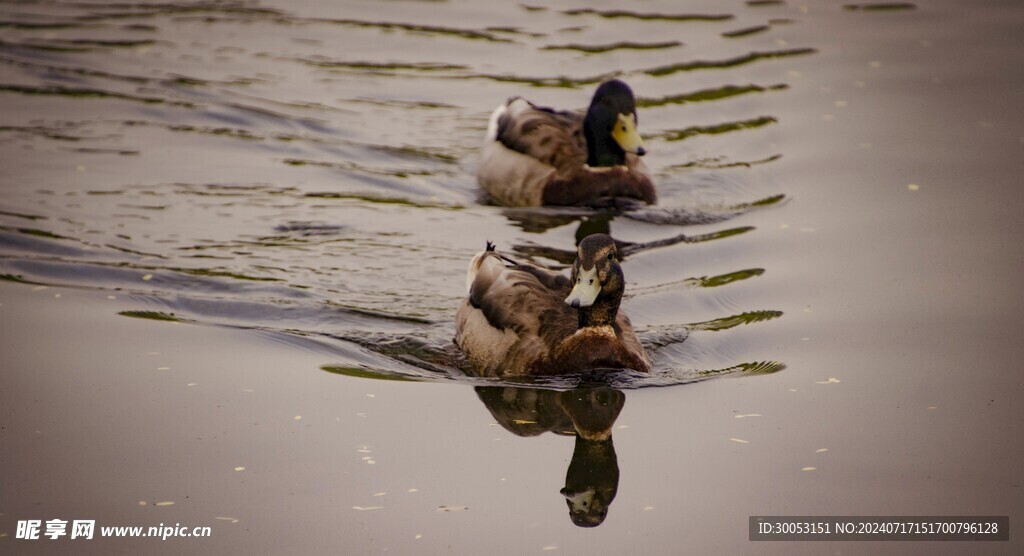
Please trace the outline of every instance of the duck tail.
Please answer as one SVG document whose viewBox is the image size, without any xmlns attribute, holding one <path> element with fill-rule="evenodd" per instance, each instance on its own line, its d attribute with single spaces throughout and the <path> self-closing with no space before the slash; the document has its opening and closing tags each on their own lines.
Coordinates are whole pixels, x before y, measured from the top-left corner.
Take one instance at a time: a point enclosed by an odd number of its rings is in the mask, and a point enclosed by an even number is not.
<svg viewBox="0 0 1024 556">
<path fill-rule="evenodd" d="M 473 283 L 482 266 L 491 253 L 494 253 L 500 257 L 495 251 L 496 247 L 492 241 L 486 240 L 485 250 L 478 253 L 472 258 L 467 268 L 466 287 L 467 294 L 471 292 Z"/>
<path fill-rule="evenodd" d="M 495 109 L 489 119 L 485 138 L 485 142 L 492 142 L 498 140 L 500 123 L 501 118 L 507 113 L 507 104 L 502 104 Z"/>
<path fill-rule="evenodd" d="M 497 257 L 506 262 L 510 266 L 517 266 L 519 263 L 515 260 L 503 254 L 496 252 L 496 246 L 492 241 L 488 240 L 486 243 L 485 251 L 480 254 L 482 257 L 488 253 L 494 253 Z"/>
</svg>

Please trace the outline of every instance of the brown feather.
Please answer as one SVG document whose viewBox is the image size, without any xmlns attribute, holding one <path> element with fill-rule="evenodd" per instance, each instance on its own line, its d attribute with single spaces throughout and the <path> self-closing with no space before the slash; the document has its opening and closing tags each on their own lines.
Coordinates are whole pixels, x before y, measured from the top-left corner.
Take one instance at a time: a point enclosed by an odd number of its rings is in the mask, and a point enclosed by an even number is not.
<svg viewBox="0 0 1024 556">
<path fill-rule="evenodd" d="M 530 107 L 509 110 L 499 119 L 498 140 L 507 147 L 531 157 L 547 165 L 555 168 L 556 175 L 563 179 L 569 178 L 581 167 L 585 164 L 587 157 L 587 147 L 582 130 L 583 114 L 537 107 L 523 100 Z"/>
</svg>

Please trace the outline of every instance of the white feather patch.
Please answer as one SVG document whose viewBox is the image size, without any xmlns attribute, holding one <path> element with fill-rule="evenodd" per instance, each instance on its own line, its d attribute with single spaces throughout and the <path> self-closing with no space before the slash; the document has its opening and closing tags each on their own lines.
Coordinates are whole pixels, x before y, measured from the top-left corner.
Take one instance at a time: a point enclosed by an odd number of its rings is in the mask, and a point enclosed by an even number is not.
<svg viewBox="0 0 1024 556">
<path fill-rule="evenodd" d="M 567 304 L 572 306 L 575 302 L 577 307 L 590 307 L 594 302 L 600 293 L 601 287 L 597 274 L 597 265 L 589 270 L 581 269 L 578 272 L 577 280 L 565 302 Z"/>
<path fill-rule="evenodd" d="M 486 142 L 492 142 L 497 140 L 498 126 L 499 119 L 507 112 L 507 105 L 503 104 L 500 105 L 493 111 L 488 123 L 485 139 Z"/>
</svg>

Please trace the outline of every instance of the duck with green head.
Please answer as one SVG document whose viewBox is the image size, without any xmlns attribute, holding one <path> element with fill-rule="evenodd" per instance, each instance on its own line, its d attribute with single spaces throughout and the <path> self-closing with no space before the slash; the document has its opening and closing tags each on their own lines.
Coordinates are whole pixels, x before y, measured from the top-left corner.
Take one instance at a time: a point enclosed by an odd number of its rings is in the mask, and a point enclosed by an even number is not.
<svg viewBox="0 0 1024 556">
<path fill-rule="evenodd" d="M 614 206 L 656 202 L 656 192 L 650 172 L 640 157 L 646 152 L 637 129 L 636 101 L 631 89 L 621 80 L 609 80 L 599 86 L 585 114 L 536 106 L 521 97 L 515 97 L 497 108 L 491 116 L 478 170 L 478 183 L 499 203 L 509 206 Z"/>
</svg>

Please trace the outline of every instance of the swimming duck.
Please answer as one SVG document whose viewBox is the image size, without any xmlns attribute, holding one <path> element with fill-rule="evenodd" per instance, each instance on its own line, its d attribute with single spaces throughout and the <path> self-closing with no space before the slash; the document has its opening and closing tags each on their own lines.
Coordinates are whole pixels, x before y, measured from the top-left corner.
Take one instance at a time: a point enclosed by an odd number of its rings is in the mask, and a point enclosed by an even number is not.
<svg viewBox="0 0 1024 556">
<path fill-rule="evenodd" d="M 492 243 L 470 261 L 467 277 L 468 295 L 457 311 L 455 343 L 461 348 L 472 365 L 484 376 L 550 375 L 604 368 L 626 368 L 646 372 L 650 370 L 650 360 L 635 333 L 628 318 L 619 308 L 625 282 L 614 242 L 606 234 L 594 234 L 583 239 L 579 245 L 570 278 L 530 264 L 518 263 L 496 252 Z"/>
<path fill-rule="evenodd" d="M 488 127 L 477 177 L 481 187 L 500 203 L 507 206 L 604 206 L 620 204 L 656 203 L 656 192 L 650 172 L 640 158 L 645 152 L 637 127 L 636 102 L 630 87 L 620 80 L 609 80 L 599 86 L 585 115 L 536 106 L 521 97 L 514 97 L 493 112 Z"/>
</svg>

